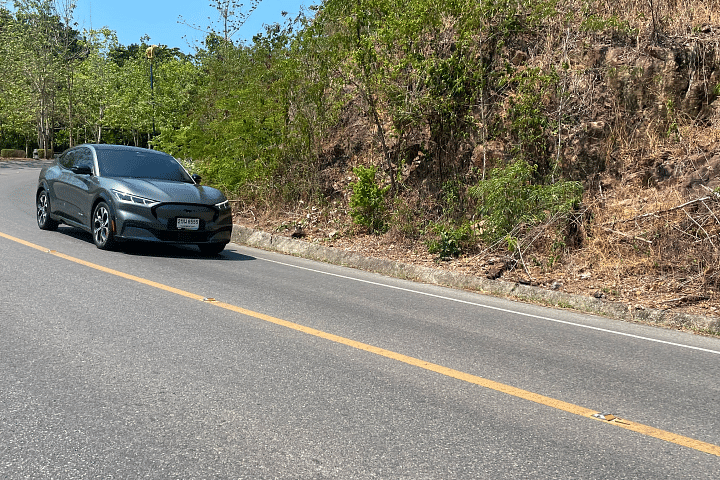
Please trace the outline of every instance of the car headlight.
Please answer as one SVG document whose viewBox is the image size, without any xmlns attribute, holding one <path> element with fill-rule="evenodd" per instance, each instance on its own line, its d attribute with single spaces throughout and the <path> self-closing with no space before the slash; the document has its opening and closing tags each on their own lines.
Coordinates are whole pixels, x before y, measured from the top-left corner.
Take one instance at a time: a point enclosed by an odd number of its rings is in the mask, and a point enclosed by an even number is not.
<svg viewBox="0 0 720 480">
<path fill-rule="evenodd" d="M 228 210 L 230 209 L 230 205 L 228 200 L 225 200 L 225 201 L 215 204 L 215 207 L 219 209 L 221 211 Z"/>
<path fill-rule="evenodd" d="M 119 201 L 138 205 L 151 206 L 158 204 L 159 202 L 155 200 L 142 197 L 128 193 L 116 190 L 112 190 L 113 193 Z"/>
</svg>

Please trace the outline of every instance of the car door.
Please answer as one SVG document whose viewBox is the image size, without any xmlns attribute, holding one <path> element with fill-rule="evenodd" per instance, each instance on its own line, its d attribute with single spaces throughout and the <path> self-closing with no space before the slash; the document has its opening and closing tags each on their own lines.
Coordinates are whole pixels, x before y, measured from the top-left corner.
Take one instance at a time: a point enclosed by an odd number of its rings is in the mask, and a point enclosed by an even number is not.
<svg viewBox="0 0 720 480">
<path fill-rule="evenodd" d="M 75 149 L 71 149 L 62 154 L 58 161 L 59 171 L 54 177 L 48 179 L 51 201 L 51 205 L 54 213 L 65 218 L 70 218 L 69 214 L 68 199 L 70 196 L 70 185 L 72 181 L 72 173 L 70 169 L 74 163 L 74 160 L 77 153 Z"/>
<path fill-rule="evenodd" d="M 68 153 L 70 158 L 63 158 L 61 164 L 63 168 L 61 174 L 56 181 L 54 190 L 64 214 L 68 220 L 89 228 L 90 221 L 92 198 L 96 189 L 97 181 L 95 173 L 92 151 L 86 147 L 79 147 Z"/>
<path fill-rule="evenodd" d="M 91 208 L 95 191 L 97 187 L 97 181 L 92 150 L 87 147 L 79 147 L 73 160 L 73 164 L 71 168 L 72 180 L 69 184 L 68 193 L 68 203 L 71 214 L 80 224 L 90 227 Z"/>
</svg>

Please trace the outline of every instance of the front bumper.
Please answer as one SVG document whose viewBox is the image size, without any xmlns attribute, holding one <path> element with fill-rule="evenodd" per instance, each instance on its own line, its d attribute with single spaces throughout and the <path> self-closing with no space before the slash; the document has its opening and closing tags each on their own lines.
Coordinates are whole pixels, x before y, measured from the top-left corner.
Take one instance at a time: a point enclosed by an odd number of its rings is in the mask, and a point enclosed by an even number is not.
<svg viewBox="0 0 720 480">
<path fill-rule="evenodd" d="M 214 206 L 187 204 L 161 204 L 151 207 L 122 204 L 118 204 L 115 211 L 115 236 L 121 240 L 132 240 L 180 244 L 193 244 L 226 243 L 230 241 L 232 230 L 232 213 L 230 209 L 221 210 Z M 185 230 L 177 228 L 177 218 L 199 218 L 199 228 L 195 230 Z"/>
</svg>

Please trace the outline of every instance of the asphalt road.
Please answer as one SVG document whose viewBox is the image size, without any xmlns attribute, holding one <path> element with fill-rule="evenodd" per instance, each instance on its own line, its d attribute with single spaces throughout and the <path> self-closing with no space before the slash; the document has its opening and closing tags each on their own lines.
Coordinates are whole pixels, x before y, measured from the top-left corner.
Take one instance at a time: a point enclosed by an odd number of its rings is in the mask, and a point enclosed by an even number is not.
<svg viewBox="0 0 720 480">
<path fill-rule="evenodd" d="M 34 194 L 39 164 L 0 161 L 0 478 L 306 479 L 339 478 L 427 479 L 524 478 L 717 478 L 720 467 L 720 340 L 506 301 L 501 299 L 408 282 L 233 245 L 218 258 L 203 258 L 195 249 L 134 245 L 113 253 L 96 250 L 89 235 L 62 225 L 57 232 L 40 231 L 35 224 Z M 608 412 L 619 418 L 609 421 L 592 418 L 587 412 Z"/>
</svg>

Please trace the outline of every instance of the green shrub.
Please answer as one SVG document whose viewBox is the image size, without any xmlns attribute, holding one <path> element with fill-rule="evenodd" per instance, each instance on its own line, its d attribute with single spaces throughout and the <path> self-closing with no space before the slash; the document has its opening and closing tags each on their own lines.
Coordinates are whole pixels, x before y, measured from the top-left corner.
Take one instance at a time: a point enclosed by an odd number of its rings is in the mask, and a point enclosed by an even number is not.
<svg viewBox="0 0 720 480">
<path fill-rule="evenodd" d="M 470 189 L 470 194 L 478 200 L 477 212 L 484 221 L 483 237 L 486 241 L 493 243 L 509 234 L 518 225 L 523 223 L 531 225 L 539 224 L 556 215 L 568 215 L 581 203 L 583 188 L 581 182 L 561 181 L 548 185 L 534 184 L 533 179 L 537 170 L 536 164 L 532 166 L 523 160 L 517 160 L 505 167 L 493 169 L 486 180 L 482 180 L 475 186 Z"/>
<path fill-rule="evenodd" d="M 443 224 L 436 224 L 431 228 L 437 237 L 426 242 L 429 253 L 436 254 L 442 259 L 444 258 L 457 257 L 461 254 L 473 237 L 473 231 L 469 224 L 464 224 L 459 227 L 455 227 Z"/>
<path fill-rule="evenodd" d="M 7 158 L 24 158 L 25 156 L 25 151 L 21 150 L 9 149 L 2 149 L 0 152 L 0 157 Z"/>
<path fill-rule="evenodd" d="M 350 201 L 350 214 L 355 222 L 360 225 L 365 226 L 372 233 L 383 233 L 386 229 L 386 212 L 385 195 L 390 187 L 380 188 L 376 182 L 376 167 L 370 167 L 358 166 L 353 171 L 358 178 L 357 182 L 351 184 L 353 192 Z"/>
<path fill-rule="evenodd" d="M 38 156 L 38 158 L 43 159 L 49 159 L 53 158 L 54 154 L 53 150 L 47 149 L 39 149 L 37 150 Z"/>
</svg>

